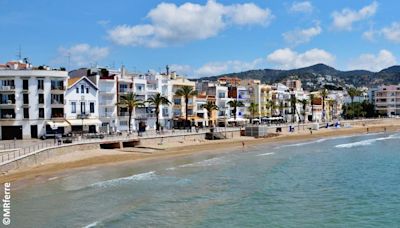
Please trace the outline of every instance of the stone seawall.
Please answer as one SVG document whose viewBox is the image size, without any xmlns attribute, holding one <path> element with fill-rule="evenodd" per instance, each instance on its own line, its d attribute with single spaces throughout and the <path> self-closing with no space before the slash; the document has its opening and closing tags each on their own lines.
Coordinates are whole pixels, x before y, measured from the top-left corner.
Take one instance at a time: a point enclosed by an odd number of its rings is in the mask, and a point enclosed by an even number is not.
<svg viewBox="0 0 400 228">
<path fill-rule="evenodd" d="M 67 154 L 72 152 L 79 151 L 91 150 L 96 149 L 100 149 L 100 144 L 105 143 L 110 143 L 109 139 L 102 142 L 85 143 L 77 144 L 66 144 L 59 146 L 47 148 L 22 156 L 13 160 L 0 165 L 0 172 L 5 172 L 21 168 L 31 167 L 39 164 L 50 158 Z M 203 133 L 192 133 L 189 135 L 171 135 L 152 137 L 146 137 L 140 138 L 140 146 L 148 147 L 152 147 L 161 143 L 166 143 L 188 141 L 204 141 L 206 133 L 202 132 Z M 226 133 L 222 132 L 227 138 L 240 137 L 240 131 L 227 131 Z M 115 141 L 115 143 L 119 143 L 123 146 L 122 142 Z M 133 146 L 130 143 L 129 146 Z"/>
</svg>

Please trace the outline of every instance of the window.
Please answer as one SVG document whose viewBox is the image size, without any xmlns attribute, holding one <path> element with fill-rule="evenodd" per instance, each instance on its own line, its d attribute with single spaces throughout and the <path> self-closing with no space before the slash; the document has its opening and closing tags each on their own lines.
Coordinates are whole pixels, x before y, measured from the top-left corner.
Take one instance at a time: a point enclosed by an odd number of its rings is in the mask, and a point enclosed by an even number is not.
<svg viewBox="0 0 400 228">
<path fill-rule="evenodd" d="M 24 118 L 28 119 L 29 117 L 29 108 L 24 108 L 23 112 Z"/>
<path fill-rule="evenodd" d="M 38 103 L 40 104 L 44 104 L 44 94 L 39 94 L 38 99 Z"/>
<path fill-rule="evenodd" d="M 29 94 L 23 94 L 23 104 L 29 104 Z"/>
<path fill-rule="evenodd" d="M 44 108 L 39 108 L 39 118 L 44 118 L 45 114 L 44 116 Z"/>
<path fill-rule="evenodd" d="M 193 110 L 192 109 L 188 109 L 187 112 L 188 115 L 193 115 Z"/>
<path fill-rule="evenodd" d="M 29 84 L 27 79 L 24 79 L 23 82 L 23 90 L 28 90 Z"/>
<path fill-rule="evenodd" d="M 38 81 L 38 90 L 44 90 L 44 80 L 40 79 Z"/>
<path fill-rule="evenodd" d="M 81 114 L 85 114 L 85 102 L 81 102 Z"/>
<path fill-rule="evenodd" d="M 87 86 L 86 91 L 87 95 L 89 92 L 89 88 Z"/>
<path fill-rule="evenodd" d="M 219 92 L 218 95 L 219 98 L 225 98 L 225 93 L 223 92 Z"/>
<path fill-rule="evenodd" d="M 179 98 L 175 98 L 174 101 L 175 106 L 176 105 L 180 105 L 181 103 L 181 99 Z"/>
<path fill-rule="evenodd" d="M 79 89 L 80 88 L 76 87 L 76 93 L 79 93 Z"/>
<path fill-rule="evenodd" d="M 71 102 L 71 113 L 76 113 L 76 102 Z"/>
<path fill-rule="evenodd" d="M 84 85 L 81 85 L 81 93 L 84 93 Z"/>
<path fill-rule="evenodd" d="M 90 113 L 94 113 L 95 111 L 95 106 L 94 102 L 91 102 L 90 105 Z"/>
</svg>

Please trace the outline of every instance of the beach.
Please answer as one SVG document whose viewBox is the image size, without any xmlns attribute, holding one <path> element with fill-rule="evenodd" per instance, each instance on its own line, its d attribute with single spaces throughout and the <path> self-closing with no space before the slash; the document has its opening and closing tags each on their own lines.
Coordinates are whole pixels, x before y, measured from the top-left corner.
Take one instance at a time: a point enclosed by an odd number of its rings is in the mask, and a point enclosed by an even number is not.
<svg viewBox="0 0 400 228">
<path fill-rule="evenodd" d="M 241 149 L 244 141 L 244 150 L 250 146 L 262 144 L 284 144 L 299 141 L 305 141 L 330 137 L 334 137 L 362 134 L 381 132 L 385 131 L 390 132 L 400 131 L 400 120 L 398 119 L 381 121 L 374 123 L 359 124 L 348 128 L 322 128 L 311 133 L 308 129 L 301 129 L 293 133 L 284 132 L 278 136 L 265 138 L 242 137 L 223 140 L 207 141 L 187 141 L 176 143 L 164 143 L 161 145 L 153 145 L 142 148 L 136 148 L 128 150 L 117 149 L 115 150 L 109 150 L 101 149 L 72 152 L 68 154 L 46 160 L 46 161 L 36 166 L 11 171 L 0 176 L 0 182 L 21 182 L 24 180 L 24 184 L 37 180 L 46 180 L 54 175 L 60 175 L 60 173 L 103 166 L 117 166 L 123 163 L 130 163 L 147 162 L 165 159 L 172 159 L 178 157 L 186 156 L 197 153 L 213 154 L 214 153 L 228 153 L 233 149 Z"/>
</svg>

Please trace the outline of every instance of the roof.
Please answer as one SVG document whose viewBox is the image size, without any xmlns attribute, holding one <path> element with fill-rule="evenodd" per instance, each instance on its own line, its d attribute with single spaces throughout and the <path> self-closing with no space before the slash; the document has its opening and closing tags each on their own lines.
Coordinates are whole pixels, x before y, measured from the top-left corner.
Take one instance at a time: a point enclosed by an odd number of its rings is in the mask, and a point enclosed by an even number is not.
<svg viewBox="0 0 400 228">
<path fill-rule="evenodd" d="M 72 87 L 80 81 L 85 80 L 93 87 L 97 90 L 98 89 L 96 85 L 90 80 L 85 76 L 81 77 L 76 77 L 68 79 L 68 89 Z"/>
</svg>

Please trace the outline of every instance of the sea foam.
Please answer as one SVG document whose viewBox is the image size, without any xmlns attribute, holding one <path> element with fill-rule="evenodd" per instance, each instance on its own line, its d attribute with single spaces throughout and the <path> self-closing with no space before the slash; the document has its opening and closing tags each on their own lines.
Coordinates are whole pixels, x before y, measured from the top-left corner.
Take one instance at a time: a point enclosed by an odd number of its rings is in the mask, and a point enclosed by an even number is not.
<svg viewBox="0 0 400 228">
<path fill-rule="evenodd" d="M 382 141 L 387 140 L 396 139 L 400 138 L 400 134 L 395 134 L 391 135 L 387 136 L 389 137 L 384 137 L 369 139 L 356 142 L 351 143 L 341 144 L 334 146 L 337 148 L 350 148 L 360 146 L 367 146 L 372 144 L 378 141 Z"/>
<path fill-rule="evenodd" d="M 149 172 L 137 174 L 131 176 L 114 179 L 98 182 L 91 185 L 89 186 L 94 187 L 106 187 L 113 186 L 124 183 L 133 181 L 148 180 L 154 179 L 156 175 L 154 170 Z"/>
<path fill-rule="evenodd" d="M 178 166 L 182 168 L 189 167 L 200 167 L 209 166 L 218 165 L 224 163 L 224 159 L 220 157 L 216 158 L 214 158 L 201 161 L 195 163 L 191 163 Z"/>
<path fill-rule="evenodd" d="M 294 147 L 301 146 L 310 144 L 319 143 L 326 141 L 328 139 L 322 138 L 324 139 L 319 139 L 314 141 L 310 141 L 293 144 L 285 145 L 283 145 L 276 148 Z"/>
<path fill-rule="evenodd" d="M 265 153 L 256 155 L 257 156 L 264 156 L 273 155 L 276 153 L 270 152 L 269 153 Z"/>
</svg>

